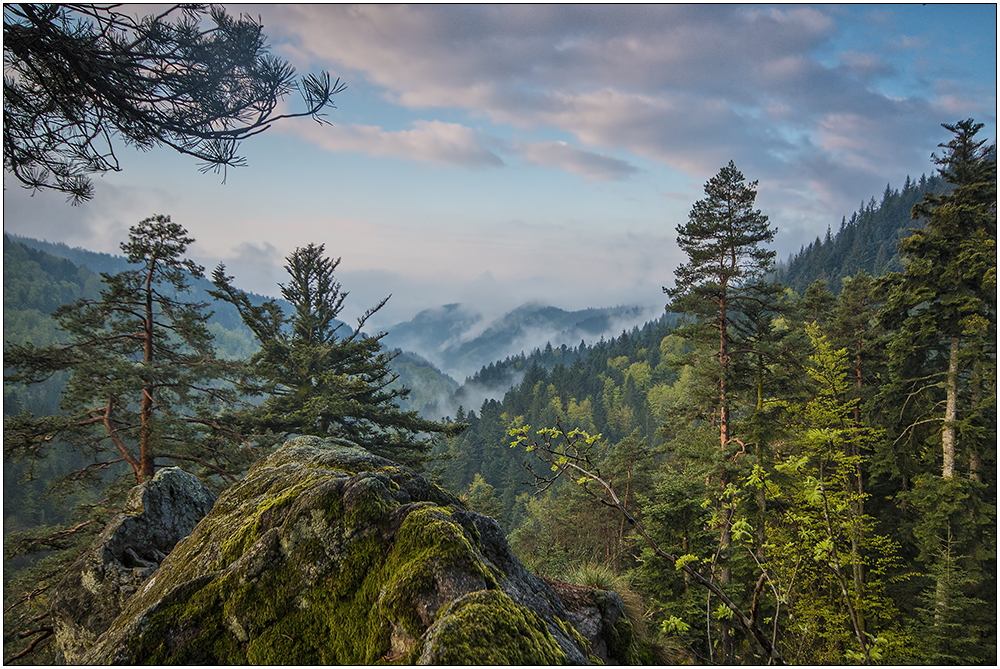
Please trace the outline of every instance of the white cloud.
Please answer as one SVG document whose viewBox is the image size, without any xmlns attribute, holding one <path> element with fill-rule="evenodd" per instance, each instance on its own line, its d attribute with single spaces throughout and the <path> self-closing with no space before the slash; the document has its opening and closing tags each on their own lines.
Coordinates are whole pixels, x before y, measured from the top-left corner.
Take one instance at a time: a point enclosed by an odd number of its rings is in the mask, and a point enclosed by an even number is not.
<svg viewBox="0 0 1000 669">
<path fill-rule="evenodd" d="M 362 153 L 373 156 L 398 158 L 416 161 L 469 167 L 502 166 L 503 160 L 493 152 L 483 147 L 483 143 L 492 140 L 460 124 L 421 120 L 413 121 L 411 130 L 387 131 L 377 126 L 362 125 L 318 124 L 308 119 L 297 119 L 278 126 L 281 132 L 292 134 L 330 151 L 345 151 Z"/>
<path fill-rule="evenodd" d="M 586 151 L 561 141 L 545 142 L 519 143 L 516 148 L 525 161 L 533 165 L 558 167 L 566 171 L 582 175 L 588 179 L 604 181 L 624 178 L 636 173 L 638 169 L 626 161 L 614 157 Z"/>
<path fill-rule="evenodd" d="M 704 180 L 731 159 L 763 180 L 793 178 L 809 165 L 824 161 L 838 170 L 870 170 L 876 145 L 895 174 L 915 169 L 911 147 L 933 146 L 942 110 L 953 115 L 971 104 L 972 97 L 943 92 L 934 99 L 892 99 L 869 87 L 868 80 L 897 74 L 883 54 L 898 48 L 896 36 L 884 36 L 865 49 L 835 48 L 846 10 L 823 7 L 710 5 L 505 5 L 317 6 L 268 7 L 269 20 L 312 65 L 320 65 L 348 77 L 360 77 L 383 89 L 386 101 L 430 115 L 434 109 L 454 109 L 523 131 L 555 131 L 572 136 L 566 149 L 541 143 L 525 155 L 528 163 L 547 164 L 597 178 L 604 166 L 613 174 L 622 166 L 597 159 L 611 155 L 628 163 L 627 153 L 650 158 Z M 862 117 L 865 135 L 840 133 L 833 144 L 828 119 L 847 113 Z M 857 195 L 828 189 L 825 204 L 837 208 Z M 453 164 L 475 163 L 487 154 L 461 151 Z M 839 64 L 823 65 L 816 54 L 825 49 L 840 54 Z M 858 10 L 852 17 L 870 17 L 871 11 Z M 880 137 L 892 137 L 895 148 Z"/>
<path fill-rule="evenodd" d="M 277 131 L 296 136 L 326 150 L 336 152 L 356 152 L 368 155 L 466 167 L 498 167 L 506 164 L 497 152 L 520 156 L 527 164 L 556 168 L 594 180 L 604 181 L 625 178 L 639 170 L 628 161 L 601 153 L 584 150 L 563 141 L 533 142 L 520 140 L 508 142 L 456 123 L 420 120 L 413 121 L 410 130 L 387 131 L 377 126 L 355 124 L 345 125 L 334 123 L 321 125 L 307 119 L 297 119 L 282 124 Z"/>
</svg>

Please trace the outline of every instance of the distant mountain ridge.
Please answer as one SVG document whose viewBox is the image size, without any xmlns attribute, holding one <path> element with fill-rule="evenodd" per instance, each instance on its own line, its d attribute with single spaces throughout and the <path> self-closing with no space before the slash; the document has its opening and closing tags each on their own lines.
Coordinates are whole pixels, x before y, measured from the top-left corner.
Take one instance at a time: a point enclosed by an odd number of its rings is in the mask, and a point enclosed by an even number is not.
<svg viewBox="0 0 1000 669">
<path fill-rule="evenodd" d="M 415 352 L 454 378 L 468 378 L 490 363 L 546 346 L 578 345 L 582 340 L 592 342 L 602 337 L 612 337 L 657 316 L 646 308 L 630 305 L 569 311 L 552 306 L 529 302 L 490 322 L 477 310 L 462 304 L 450 304 L 420 312 L 412 320 L 389 327 L 383 341 L 387 346 Z"/>
<path fill-rule="evenodd" d="M 824 239 L 818 238 L 786 261 L 778 263 L 775 272 L 776 279 L 802 295 L 811 283 L 819 279 L 827 280 L 827 289 L 838 295 L 843 280 L 863 270 L 874 276 L 904 269 L 897 248 L 900 239 L 909 236 L 911 228 L 922 228 L 922 222 L 911 219 L 911 211 L 914 205 L 922 201 L 927 193 L 942 194 L 950 187 L 938 174 L 929 178 L 922 174 L 919 180 L 906 179 L 902 189 L 894 189 L 888 183 L 878 204 L 873 196 L 866 204 L 863 200 L 861 206 L 850 218 L 844 217 L 835 235 L 829 227 Z"/>
<path fill-rule="evenodd" d="M 400 383 L 413 391 L 401 404 L 403 409 L 423 411 L 430 418 L 439 418 L 439 407 L 448 413 L 460 381 L 492 366 L 517 357 L 523 359 L 537 349 L 596 342 L 601 337 L 610 338 L 645 321 L 643 308 L 626 306 L 569 311 L 537 303 L 524 305 L 491 322 L 467 306 L 452 304 L 422 312 L 409 321 L 392 327 L 381 343 L 389 349 L 401 351 L 392 364 Z M 47 315 L 58 306 L 83 297 L 95 298 L 101 288 L 100 272 L 113 274 L 130 268 L 125 257 L 4 233 L 5 316 L 4 339 L 19 342 L 44 336 L 45 344 L 54 341 L 54 325 Z M 232 305 L 214 300 L 206 291 L 214 288 L 207 279 L 196 279 L 189 299 L 208 302 L 212 311 L 212 330 L 221 354 L 242 357 L 252 354 L 257 344 Z M 477 379 L 474 395 L 503 396 L 520 372 L 520 365 L 512 377 L 505 370 L 503 378 Z M 268 297 L 251 294 L 253 303 L 263 302 Z"/>
</svg>

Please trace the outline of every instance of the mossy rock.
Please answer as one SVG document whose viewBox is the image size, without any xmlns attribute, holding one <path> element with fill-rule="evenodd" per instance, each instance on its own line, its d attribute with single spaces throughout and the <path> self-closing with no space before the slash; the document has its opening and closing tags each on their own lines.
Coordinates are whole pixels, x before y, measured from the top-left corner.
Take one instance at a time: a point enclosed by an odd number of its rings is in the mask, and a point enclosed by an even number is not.
<svg viewBox="0 0 1000 669">
<path fill-rule="evenodd" d="M 79 664 L 87 651 L 122 611 L 131 597 L 154 572 L 178 542 L 190 534 L 197 524 L 212 509 L 216 496 L 194 476 L 175 467 L 161 469 L 153 478 L 129 490 L 122 513 L 113 518 L 98 537 L 67 571 L 49 598 L 51 618 L 55 632 L 58 663 Z"/>
<path fill-rule="evenodd" d="M 452 602 L 438 621 L 428 630 L 418 664 L 439 665 L 532 665 L 565 664 L 566 654 L 549 633 L 545 623 L 537 614 L 515 603 L 505 594 L 497 590 L 484 590 L 470 593 Z"/>
<path fill-rule="evenodd" d="M 406 468 L 341 442 L 300 436 L 254 466 L 244 480 L 222 494 L 209 515 L 176 547 L 85 657 L 85 664 L 329 664 L 416 663 L 501 664 L 588 663 L 588 649 L 579 634 L 568 633 L 566 612 L 555 592 L 537 577 L 527 572 L 511 552 L 495 520 L 463 510 L 459 501 Z"/>
</svg>

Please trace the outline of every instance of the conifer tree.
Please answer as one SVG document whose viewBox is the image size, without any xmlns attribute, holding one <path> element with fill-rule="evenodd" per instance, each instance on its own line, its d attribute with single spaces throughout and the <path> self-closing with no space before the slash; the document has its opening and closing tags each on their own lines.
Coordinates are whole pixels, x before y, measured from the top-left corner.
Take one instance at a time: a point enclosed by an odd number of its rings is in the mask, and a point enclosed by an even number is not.
<svg viewBox="0 0 1000 669">
<path fill-rule="evenodd" d="M 699 369 L 706 371 L 706 386 L 713 387 L 709 399 L 713 404 L 719 432 L 720 451 L 725 452 L 735 440 L 731 430 L 733 325 L 742 306 L 748 303 L 773 303 L 778 295 L 776 287 L 763 281 L 771 267 L 776 253 L 761 247 L 773 239 L 775 232 L 762 212 L 754 208 L 757 182 L 746 183 L 744 175 L 731 162 L 705 184 L 706 197 L 694 204 L 687 223 L 678 227 L 678 245 L 687 253 L 688 262 L 675 269 L 675 287 L 662 289 L 672 298 L 668 310 L 694 316 L 695 324 L 679 331 L 703 346 L 710 346 L 714 338 L 714 351 L 708 359 L 703 359 Z M 720 523 L 721 584 L 728 587 L 730 579 L 728 556 L 730 524 L 728 516 Z M 725 661 L 733 660 L 728 624 L 724 622 L 722 642 Z M 723 470 L 721 484 L 724 489 L 731 481 L 727 473 Z"/>
<path fill-rule="evenodd" d="M 345 88 L 339 81 L 331 83 L 328 72 L 298 78 L 290 64 L 270 54 L 260 23 L 245 15 L 233 18 L 220 6 L 178 5 L 140 19 L 126 13 L 117 5 L 85 4 L 4 4 L 4 56 L 4 167 L 27 188 L 64 191 L 75 204 L 93 197 L 92 175 L 121 170 L 114 144 L 119 142 L 145 150 L 163 144 L 202 162 L 202 171 L 221 170 L 246 164 L 238 153 L 240 141 L 262 132 L 279 119 L 309 115 L 321 122 L 324 110 L 333 106 L 332 97 Z M 307 106 L 302 113 L 287 113 L 280 105 L 290 92 L 298 90 Z"/>
<path fill-rule="evenodd" d="M 127 463 L 137 484 L 150 479 L 162 460 L 192 463 L 231 480 L 248 459 L 232 446 L 241 444 L 238 434 L 221 426 L 216 418 L 226 408 L 236 405 L 235 391 L 217 382 L 232 378 L 236 371 L 234 364 L 216 359 L 207 321 L 210 316 L 205 303 L 184 301 L 181 296 L 189 289 L 189 278 L 202 276 L 203 268 L 182 256 L 193 239 L 168 216 L 156 215 L 130 228 L 129 240 L 120 246 L 134 268 L 114 275 L 102 274 L 106 286 L 98 299 L 82 299 L 59 308 L 52 314 L 69 343 L 37 347 L 31 343 L 11 345 L 5 350 L 5 364 L 13 372 L 5 377 L 5 383 L 39 383 L 64 370 L 71 374 L 62 395 L 60 415 L 38 417 L 23 413 L 5 420 L 5 457 L 44 458 L 56 440 L 66 441 L 94 459 L 81 475 L 101 470 L 117 462 Z"/>
<path fill-rule="evenodd" d="M 982 125 L 970 119 L 943 126 L 954 134 L 942 156 L 932 156 L 942 176 L 954 189 L 943 195 L 929 195 L 912 209 L 914 218 L 926 219 L 926 228 L 900 241 L 900 252 L 908 261 L 903 275 L 891 275 L 883 282 L 891 290 L 879 317 L 885 326 L 896 331 L 889 342 L 889 376 L 879 397 L 890 406 L 897 406 L 894 449 L 881 457 L 909 463 L 898 499 L 913 512 L 913 540 L 934 584 L 934 626 L 953 618 L 949 602 L 959 601 L 954 580 L 943 578 L 936 564 L 942 554 L 962 556 L 955 564 L 982 593 L 995 587 L 995 501 L 996 387 L 996 147 L 975 138 Z M 991 622 L 994 652 L 996 619 Z M 980 637 L 992 636 L 980 626 Z"/>
<path fill-rule="evenodd" d="M 893 347 L 895 360 L 914 362 L 913 358 L 947 361 L 940 371 L 945 391 L 945 409 L 941 426 L 942 476 L 949 479 L 955 475 L 958 431 L 960 427 L 959 402 L 961 367 L 974 364 L 974 358 L 995 358 L 995 341 L 989 342 L 996 331 L 996 167 L 995 146 L 984 147 L 985 141 L 974 138 L 983 125 L 968 119 L 954 125 L 942 124 L 956 136 L 949 143 L 940 145 L 947 152 L 933 158 L 945 180 L 956 187 L 948 194 L 937 196 L 930 194 L 913 208 L 913 218 L 927 220 L 926 230 L 913 230 L 913 234 L 900 242 L 900 251 L 910 262 L 895 288 L 883 313 L 883 320 L 901 329 Z M 980 454 L 970 452 L 966 456 L 976 459 Z M 931 388 L 923 385 L 917 391 Z"/>
<path fill-rule="evenodd" d="M 361 331 L 367 320 L 387 302 L 388 296 L 357 319 L 357 328 L 341 338 L 342 323 L 337 320 L 347 295 L 333 275 L 341 259 L 326 258 L 323 245 L 312 244 L 298 248 L 286 258 L 289 281 L 279 285 L 282 295 L 294 311 L 286 315 L 274 299 L 254 306 L 245 292 L 234 288 L 221 263 L 213 274 L 214 296 L 235 305 L 247 326 L 260 343 L 261 348 L 250 360 L 247 379 L 240 387 L 249 394 L 264 396 L 262 404 L 234 415 L 232 423 L 261 443 L 272 444 L 290 434 L 342 437 L 382 456 L 415 465 L 432 444 L 426 435 L 459 433 L 465 425 L 440 423 L 423 419 L 414 411 L 402 411 L 396 403 L 411 391 L 394 383 L 399 379 L 390 366 L 394 356 L 381 348 L 380 336 L 367 336 Z"/>
<path fill-rule="evenodd" d="M 690 213 L 688 222 L 678 228 L 678 245 L 688 254 L 688 262 L 675 269 L 675 288 L 663 290 L 673 299 L 668 307 L 671 311 L 695 316 L 699 324 L 715 333 L 717 348 L 716 358 L 719 369 L 716 384 L 718 419 L 721 446 L 725 448 L 730 442 L 730 397 L 728 392 L 731 336 L 730 330 L 741 303 L 762 300 L 764 288 L 761 282 L 773 263 L 775 253 L 760 246 L 773 240 L 775 230 L 769 227 L 767 216 L 754 209 L 757 182 L 746 183 L 743 174 L 731 162 L 705 184 L 706 198 L 695 203 Z"/>
</svg>

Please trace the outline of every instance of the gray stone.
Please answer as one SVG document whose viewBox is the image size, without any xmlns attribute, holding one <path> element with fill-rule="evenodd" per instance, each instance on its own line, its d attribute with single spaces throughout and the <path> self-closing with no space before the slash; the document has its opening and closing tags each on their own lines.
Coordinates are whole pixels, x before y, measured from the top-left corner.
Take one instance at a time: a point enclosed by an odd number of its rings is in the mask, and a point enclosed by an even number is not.
<svg viewBox="0 0 1000 669">
<path fill-rule="evenodd" d="M 84 654 L 107 628 L 142 584 L 154 573 L 179 540 L 188 535 L 211 508 L 216 496 L 193 475 L 175 467 L 161 469 L 153 478 L 129 491 L 122 514 L 114 517 L 101 534 L 72 566 L 54 590 L 50 602 L 50 612 L 54 621 L 58 661 L 68 664 L 79 664 Z"/>
<path fill-rule="evenodd" d="M 546 578 L 544 580 L 557 595 L 565 610 L 566 619 L 581 635 L 588 643 L 592 654 L 606 664 L 623 664 L 634 658 L 633 645 L 633 631 L 624 609 L 624 604 L 617 593 L 590 588 Z"/>
</svg>

